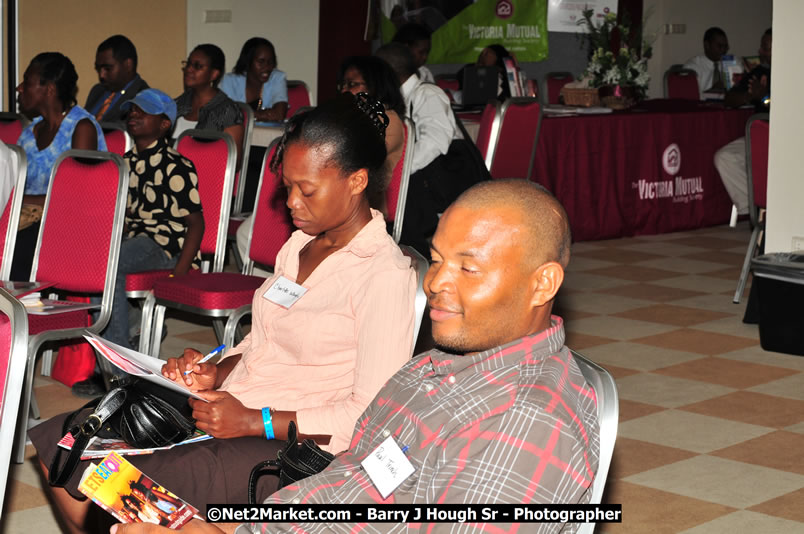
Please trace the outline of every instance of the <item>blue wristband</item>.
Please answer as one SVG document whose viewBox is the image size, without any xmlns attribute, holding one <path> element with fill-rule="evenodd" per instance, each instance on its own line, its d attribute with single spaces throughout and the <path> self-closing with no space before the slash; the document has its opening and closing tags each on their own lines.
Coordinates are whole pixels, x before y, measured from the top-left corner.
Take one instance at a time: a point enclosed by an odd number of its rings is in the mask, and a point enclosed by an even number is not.
<svg viewBox="0 0 804 534">
<path fill-rule="evenodd" d="M 273 427 L 271 410 L 268 406 L 262 409 L 262 414 L 264 427 L 265 431 L 266 439 L 271 440 L 275 438 L 274 430 Z"/>
</svg>

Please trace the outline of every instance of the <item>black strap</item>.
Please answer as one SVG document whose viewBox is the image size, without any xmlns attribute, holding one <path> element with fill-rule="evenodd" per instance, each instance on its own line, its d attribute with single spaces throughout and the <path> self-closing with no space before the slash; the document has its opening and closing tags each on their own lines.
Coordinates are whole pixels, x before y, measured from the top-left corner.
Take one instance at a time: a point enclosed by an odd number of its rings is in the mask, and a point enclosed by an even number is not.
<svg viewBox="0 0 804 534">
<path fill-rule="evenodd" d="M 57 451 L 51 463 L 48 475 L 48 481 L 51 486 L 63 487 L 72 476 L 80 461 L 82 455 L 91 439 L 103 426 L 107 419 L 113 415 L 124 403 L 126 396 L 126 390 L 117 387 L 101 398 L 91 401 L 70 416 L 65 422 L 63 434 L 70 433 L 76 439 L 65 462 L 60 465 L 60 459 L 64 451 L 61 447 L 57 447 Z M 73 425 L 72 422 L 76 416 L 86 409 L 94 407 L 94 411 L 81 423 Z"/>
</svg>

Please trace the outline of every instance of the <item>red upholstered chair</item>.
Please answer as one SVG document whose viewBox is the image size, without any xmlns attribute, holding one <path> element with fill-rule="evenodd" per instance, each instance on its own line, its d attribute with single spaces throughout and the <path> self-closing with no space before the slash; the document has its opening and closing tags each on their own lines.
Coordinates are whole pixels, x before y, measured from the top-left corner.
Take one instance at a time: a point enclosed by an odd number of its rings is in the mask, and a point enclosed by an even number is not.
<svg viewBox="0 0 804 534">
<path fill-rule="evenodd" d="M 0 112 L 0 141 L 7 145 L 16 144 L 23 130 L 30 122 L 27 118 L 20 114 L 7 112 Z"/>
<path fill-rule="evenodd" d="M 105 138 L 108 151 L 123 156 L 132 148 L 133 142 L 130 136 L 123 126 L 118 123 L 105 122 L 100 124 Z"/>
<path fill-rule="evenodd" d="M 696 72 L 694 70 L 681 68 L 669 68 L 664 75 L 664 97 L 670 99 L 700 100 L 700 95 Z"/>
<path fill-rule="evenodd" d="M 460 89 L 460 83 L 458 79 L 453 76 L 449 75 L 450 76 L 439 75 L 435 80 L 436 85 L 442 89 L 447 95 L 451 95 L 449 91 L 455 91 Z"/>
<path fill-rule="evenodd" d="M 574 77 L 572 73 L 568 72 L 550 72 L 545 75 L 545 82 L 546 100 L 548 104 L 560 104 L 559 98 L 561 89 L 568 83 L 574 81 Z"/>
<path fill-rule="evenodd" d="M 277 253 L 290 236 L 293 229 L 286 203 L 287 194 L 279 177 L 269 169 L 276 145 L 265 156 L 254 215 L 254 222 L 249 239 L 248 258 L 244 265 L 243 274 L 219 272 L 158 280 L 149 299 L 154 304 L 145 308 L 154 309 L 152 322 L 143 325 L 143 332 L 152 332 L 150 346 L 151 354 L 157 356 L 166 307 L 179 309 L 215 318 L 213 322 L 218 339 L 229 347 L 233 346 L 237 323 L 230 318 L 224 326 L 222 318 L 229 317 L 238 309 L 251 304 L 255 292 L 266 279 L 251 275 L 255 262 L 268 266 L 274 266 Z"/>
<path fill-rule="evenodd" d="M 486 163 L 487 168 L 490 168 L 491 163 L 490 159 L 491 155 L 489 148 L 492 137 L 496 137 L 497 132 L 494 128 L 499 128 L 501 105 L 498 100 L 487 103 L 481 115 L 479 127 L 476 141 L 476 145 Z"/>
<path fill-rule="evenodd" d="M 492 178 L 521 178 L 528 179 L 532 171 L 541 122 L 541 106 L 538 99 L 527 97 L 508 98 L 502 105 L 498 122 L 495 118 L 492 130 L 486 161 Z"/>
<path fill-rule="evenodd" d="M 387 221 L 393 221 L 393 228 L 392 235 L 395 242 L 399 243 L 402 228 L 414 147 L 415 135 L 411 135 L 415 128 L 409 118 L 405 117 L 403 123 L 405 136 L 403 152 L 393 171 L 391 180 L 386 190 Z"/>
<path fill-rule="evenodd" d="M 769 113 L 759 113 L 751 116 L 746 125 L 746 164 L 748 183 L 749 216 L 753 226 L 753 230 L 746 253 L 741 273 L 733 300 L 734 303 L 739 303 L 746 284 L 751 262 L 758 249 L 758 242 L 765 227 L 764 211 L 767 203 L 767 190 L 769 143 Z"/>
<path fill-rule="evenodd" d="M 243 205 L 245 194 L 247 187 L 248 171 L 251 143 L 255 120 L 254 112 L 248 104 L 240 102 L 237 103 L 244 115 L 244 125 L 245 129 L 244 134 L 240 171 L 236 173 L 235 178 L 233 204 L 227 230 L 227 241 L 235 245 L 237 230 L 242 223 L 250 213 L 243 210 Z M 242 269 L 242 261 L 236 246 L 232 246 L 230 249 L 238 269 Z"/>
<path fill-rule="evenodd" d="M 287 117 L 291 117 L 302 108 L 314 106 L 314 99 L 306 83 L 299 80 L 287 80 L 288 100 L 288 108 Z"/>
<path fill-rule="evenodd" d="M 81 336 L 86 329 L 97 334 L 105 328 L 110 317 L 127 199 L 128 177 L 122 158 L 113 153 L 70 149 L 58 158 L 51 176 L 38 239 L 30 280 L 56 282 L 50 290 L 72 295 L 102 295 L 99 317 L 88 327 L 88 312 L 97 305 L 84 305 L 68 312 L 45 315 L 29 314 L 29 328 L 31 335 L 28 345 L 27 364 L 17 439 L 16 462 L 22 462 L 26 437 L 26 424 L 32 395 L 35 361 L 39 350 L 45 342 L 72 339 Z M 49 373 L 50 363 L 43 360 L 43 373 Z"/>
<path fill-rule="evenodd" d="M 23 305 L 4 290 L 0 289 L 0 513 L 2 513 L 4 498 L 12 451 L 22 388 L 24 380 L 28 339 L 28 328 L 27 315 Z"/>
<path fill-rule="evenodd" d="M 21 208 L 23 198 L 27 172 L 27 158 L 23 149 L 16 145 L 7 145 L 15 156 L 16 162 L 16 177 L 13 189 L 0 218 L 0 252 L 2 256 L 0 260 L 0 280 L 9 280 L 16 239 Z"/>
</svg>

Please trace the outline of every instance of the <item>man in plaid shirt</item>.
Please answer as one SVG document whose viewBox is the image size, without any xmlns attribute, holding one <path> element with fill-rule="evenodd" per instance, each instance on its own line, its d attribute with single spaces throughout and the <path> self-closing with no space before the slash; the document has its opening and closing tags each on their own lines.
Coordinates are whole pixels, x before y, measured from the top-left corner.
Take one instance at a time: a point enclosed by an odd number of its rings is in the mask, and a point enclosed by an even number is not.
<svg viewBox="0 0 804 534">
<path fill-rule="evenodd" d="M 588 503 L 598 463 L 599 447 L 595 392 L 585 381 L 564 342 L 563 321 L 551 314 L 552 302 L 561 285 L 569 258 L 570 235 L 567 217 L 559 202 L 541 187 L 523 180 L 482 182 L 464 193 L 442 216 L 432 243 L 432 263 L 423 283 L 429 302 L 433 336 L 438 348 L 414 358 L 389 380 L 356 424 L 349 450 L 342 453 L 323 472 L 288 486 L 271 496 L 265 503 L 326 504 L 507 504 Z M 236 532 L 514 532 L 522 525 L 468 522 L 456 524 L 411 522 L 407 523 L 360 523 L 244 524 Z M 415 469 L 383 499 L 371 471 L 360 464 L 380 447 L 399 447 Z M 527 525 L 527 532 L 576 532 L 578 524 L 544 523 Z M 195 521 L 182 530 L 212 531 L 221 528 L 230 532 L 236 524 L 210 525 Z"/>
</svg>

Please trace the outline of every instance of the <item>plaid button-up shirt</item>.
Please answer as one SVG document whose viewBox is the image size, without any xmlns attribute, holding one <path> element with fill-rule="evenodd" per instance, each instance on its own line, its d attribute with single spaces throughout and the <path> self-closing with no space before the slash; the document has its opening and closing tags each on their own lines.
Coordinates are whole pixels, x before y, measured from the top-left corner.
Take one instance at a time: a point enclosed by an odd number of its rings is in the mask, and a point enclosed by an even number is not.
<svg viewBox="0 0 804 534">
<path fill-rule="evenodd" d="M 433 350 L 411 360 L 391 378 L 357 422 L 349 450 L 339 455 L 325 471 L 285 488 L 271 496 L 265 503 L 336 504 L 439 504 L 510 504 L 589 503 L 591 484 L 598 467 L 599 437 L 595 392 L 586 382 L 565 344 L 562 320 L 554 315 L 550 329 L 471 356 L 459 356 Z M 263 524 L 242 525 L 239 531 L 266 532 L 423 532 L 516 531 L 519 526 L 502 524 L 337 524 L 303 524 L 293 525 Z M 384 501 L 359 464 L 391 434 L 400 447 L 408 446 L 407 455 L 416 470 Z M 576 532 L 578 524 L 528 524 L 527 532 Z"/>
</svg>

